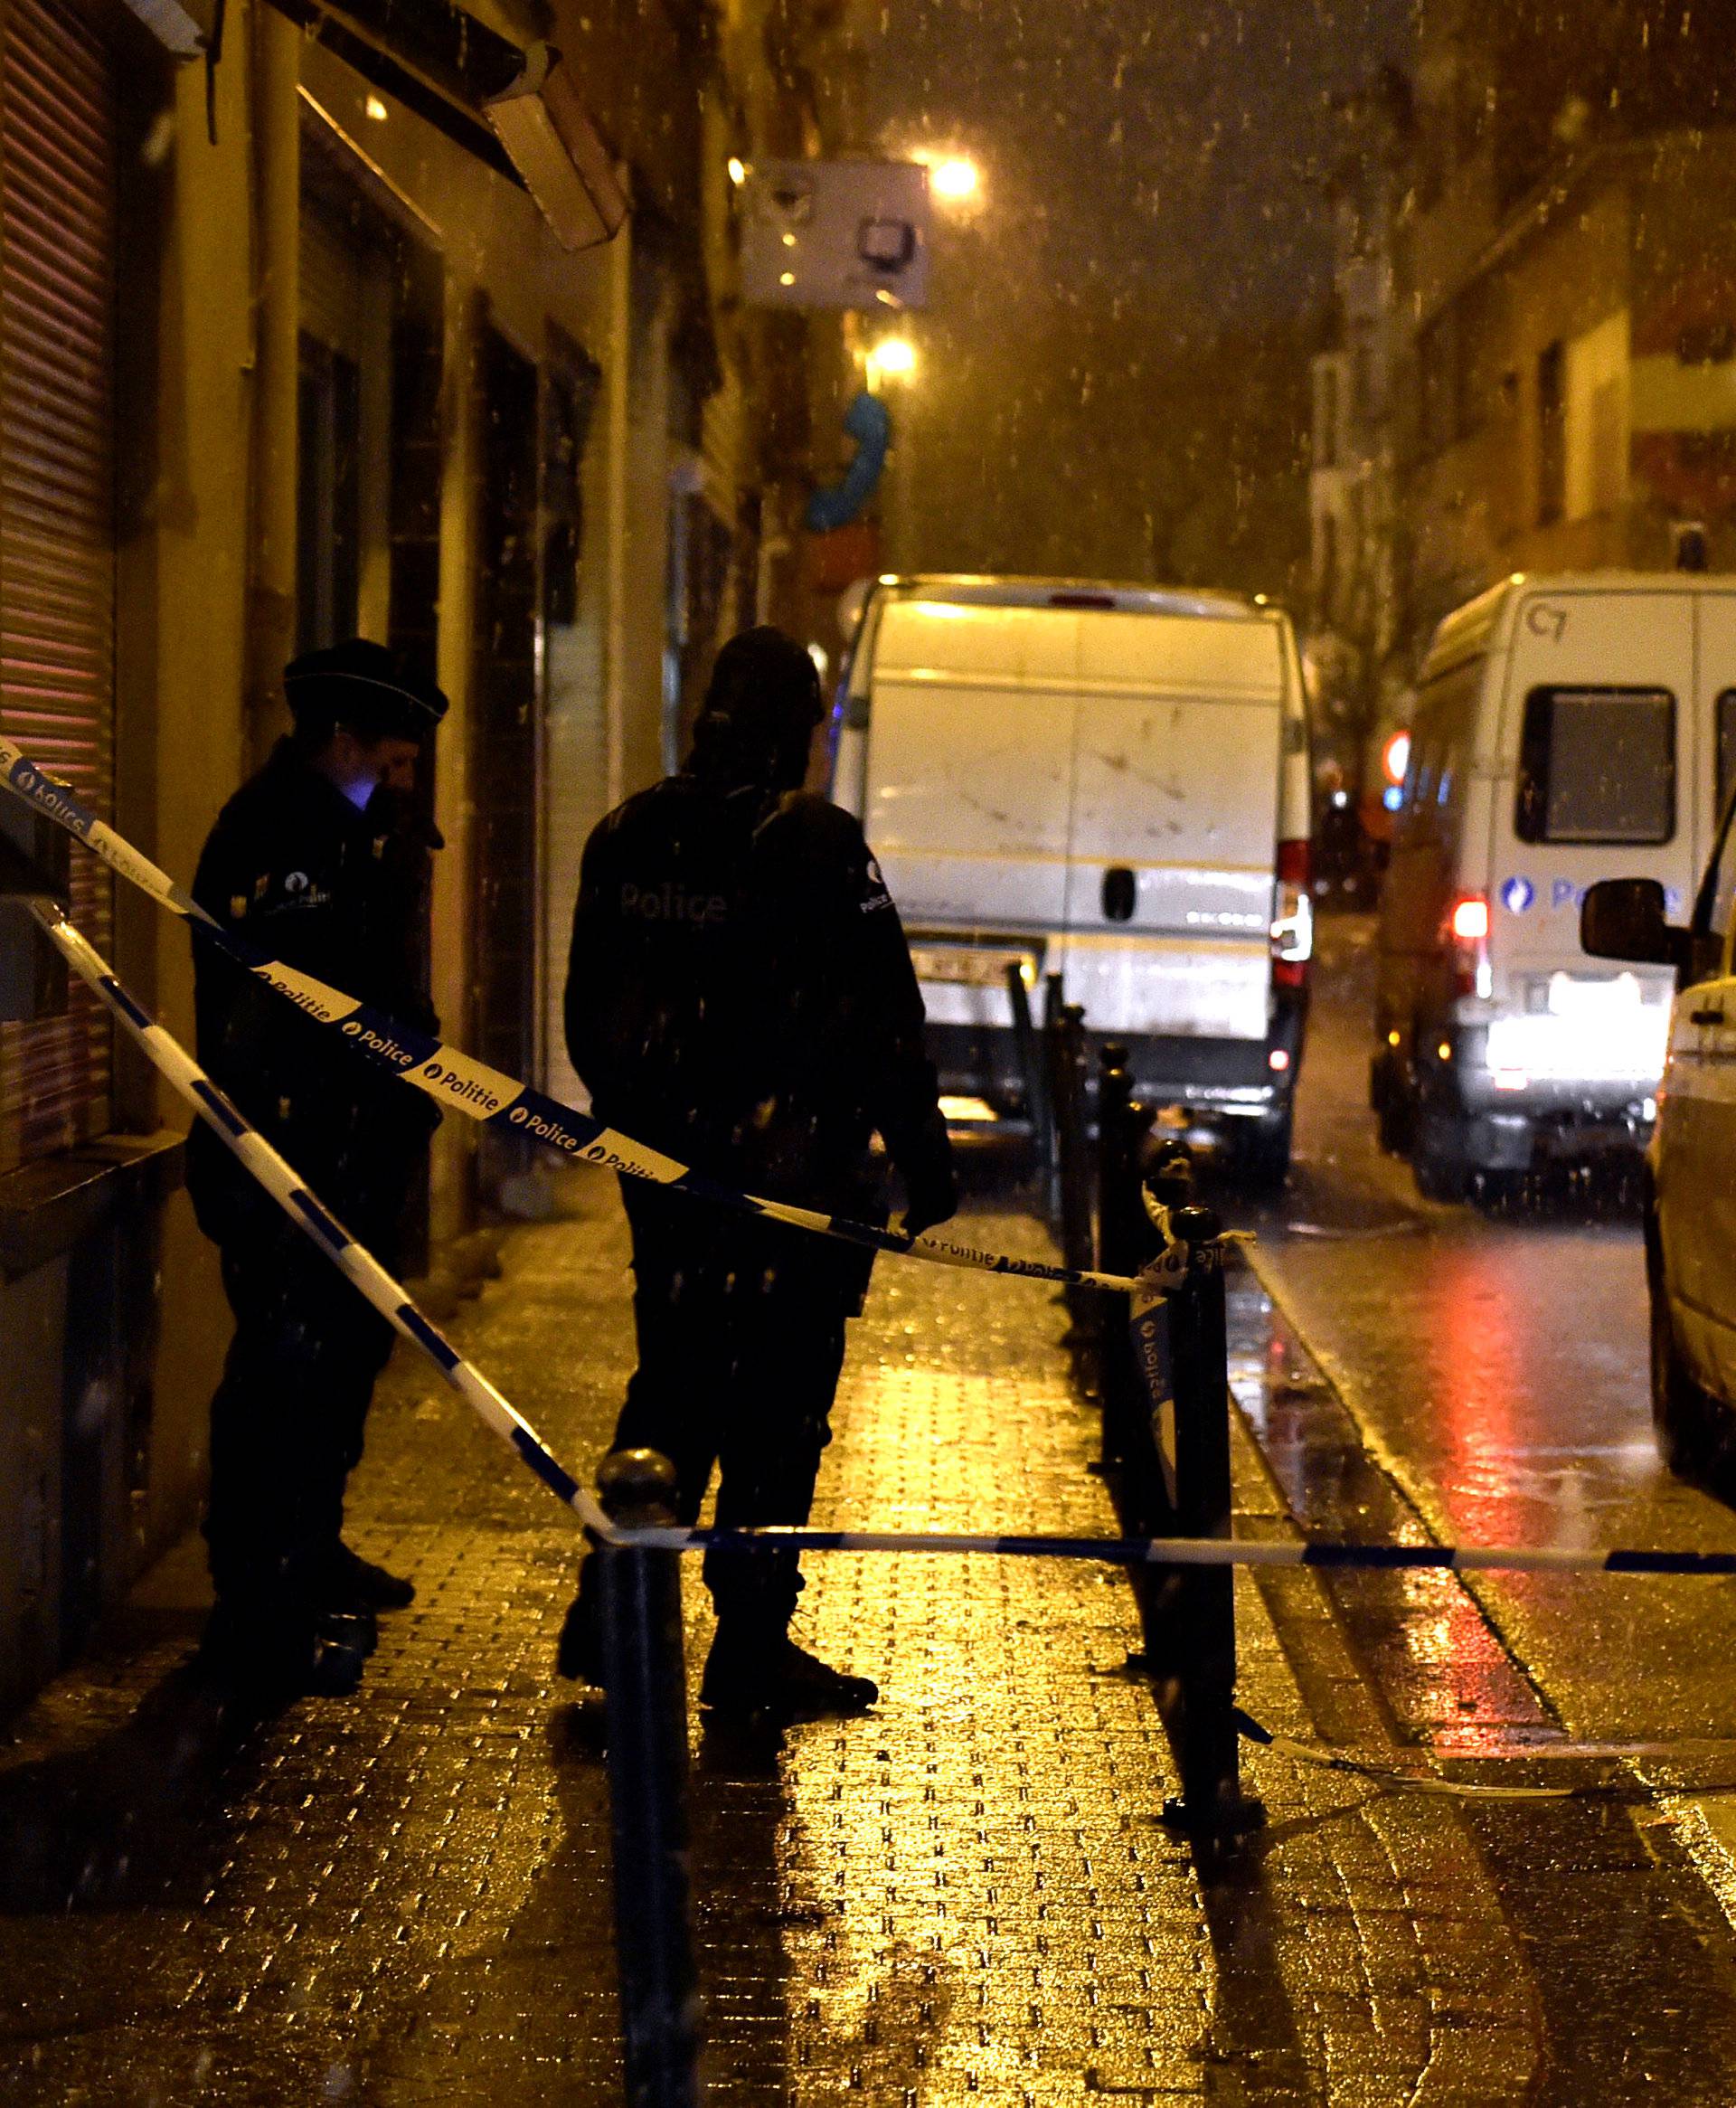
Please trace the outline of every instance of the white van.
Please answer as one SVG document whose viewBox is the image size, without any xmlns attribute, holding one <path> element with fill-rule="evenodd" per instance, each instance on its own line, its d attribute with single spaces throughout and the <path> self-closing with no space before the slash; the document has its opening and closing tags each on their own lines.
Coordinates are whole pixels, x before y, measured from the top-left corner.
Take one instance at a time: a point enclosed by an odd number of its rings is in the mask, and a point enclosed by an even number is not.
<svg viewBox="0 0 1736 2108">
<path fill-rule="evenodd" d="M 1292 628 L 1282 612 L 1230 596 L 1072 581 L 918 575 L 880 580 L 867 597 L 841 689 L 833 795 L 861 818 L 909 928 L 945 1089 L 1006 1107 L 1018 1093 L 1006 967 L 1016 962 L 1029 988 L 1056 973 L 1095 1037 L 1126 1041 L 1139 1092 L 1148 1101 L 1234 1122 L 1236 1153 L 1251 1177 L 1277 1183 L 1288 1167 L 1292 1094 L 1301 1058 L 1312 930 L 1308 867 L 1309 766 L 1302 675 Z"/>
<path fill-rule="evenodd" d="M 1436 1198 L 1462 1196 L 1476 1174 L 1518 1174 L 1548 1159 L 1643 1145 L 1654 1117 L 1668 1031 L 1670 974 L 1588 960 L 1580 944 L 1579 907 L 1589 884 L 1632 874 L 1660 880 L 1675 919 L 1685 913 L 1736 764 L 1736 581 L 1675 573 L 1513 576 L 1450 615 L 1435 634 L 1420 681 L 1408 770 L 1382 902 L 1371 1096 L 1386 1147 L 1410 1157 L 1420 1186 Z"/>
</svg>

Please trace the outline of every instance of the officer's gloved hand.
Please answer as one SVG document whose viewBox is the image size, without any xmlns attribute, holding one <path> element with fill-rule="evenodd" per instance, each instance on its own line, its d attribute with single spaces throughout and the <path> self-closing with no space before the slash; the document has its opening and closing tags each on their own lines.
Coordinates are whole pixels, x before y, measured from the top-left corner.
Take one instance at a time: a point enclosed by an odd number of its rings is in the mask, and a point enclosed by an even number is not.
<svg viewBox="0 0 1736 2108">
<path fill-rule="evenodd" d="M 901 1227 L 907 1235 L 917 1235 L 951 1218 L 958 1209 L 958 1193 L 949 1166 L 938 1172 L 921 1172 L 906 1177 L 908 1198 Z"/>
</svg>

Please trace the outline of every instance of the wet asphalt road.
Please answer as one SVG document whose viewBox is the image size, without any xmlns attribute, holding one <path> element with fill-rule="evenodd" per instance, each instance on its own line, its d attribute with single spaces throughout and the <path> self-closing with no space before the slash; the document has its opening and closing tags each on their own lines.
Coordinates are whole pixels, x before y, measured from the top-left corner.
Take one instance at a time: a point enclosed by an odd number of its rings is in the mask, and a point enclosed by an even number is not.
<svg viewBox="0 0 1736 2108">
<path fill-rule="evenodd" d="M 1328 921 L 1298 1110 L 1296 1171 L 1282 1205 L 1256 1214 L 1259 1271 L 1347 1408 L 1371 1457 L 1441 1542 L 1736 1548 L 1736 1512 L 1665 1471 L 1653 1443 L 1646 1372 L 1646 1298 L 1638 1216 L 1618 1180 L 1501 1212 L 1421 1200 L 1406 1165 L 1380 1152 L 1365 1096 L 1373 980 L 1373 924 L 1361 918 Z M 1736 1583 L 1493 1575 L 1469 1583 L 1497 1632 L 1571 1735 L 1625 1739 L 1729 1738 L 1736 1756 Z"/>
<path fill-rule="evenodd" d="M 1736 1549 L 1736 1511 L 1664 1470 L 1651 1436 L 1642 1244 L 1632 1194 L 1616 1178 L 1499 1210 L 1422 1201 L 1405 1165 L 1381 1154 L 1365 1099 L 1373 985 L 1373 926 L 1363 919 L 1328 922 L 1298 1113 L 1297 1166 L 1283 1202 L 1253 1213 L 1255 1271 L 1231 1291 L 1232 1383 L 1268 1467 L 1292 1511 L 1315 1536 L 1382 1540 Z M 1736 1583 L 1364 1574 L 1333 1576 L 1327 1591 L 1385 1709 L 1394 1741 L 1433 1750 L 1443 1775 L 1466 1782 L 1571 1785 L 1576 1798 L 1543 1802 L 1464 1801 L 1460 1811 L 1505 1913 L 1536 2001 L 1539 2062 L 1525 2097 L 1535 2104 L 1662 2099 L 1713 2103 L 1736 2098 Z M 1524 1759 L 1583 1741 L 1655 1744 L 1655 1752 L 1620 1761 Z"/>
</svg>

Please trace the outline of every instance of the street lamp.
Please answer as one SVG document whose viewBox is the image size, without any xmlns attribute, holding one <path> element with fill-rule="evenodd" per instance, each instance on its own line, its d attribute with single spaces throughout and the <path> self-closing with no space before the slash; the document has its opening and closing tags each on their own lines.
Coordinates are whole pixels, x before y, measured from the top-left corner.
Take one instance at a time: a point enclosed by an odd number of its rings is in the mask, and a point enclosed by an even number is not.
<svg viewBox="0 0 1736 2108">
<path fill-rule="evenodd" d="M 895 336 L 881 339 L 869 349 L 865 356 L 871 392 L 880 379 L 887 377 L 907 379 L 913 374 L 917 362 L 915 347 L 908 339 Z"/>
<path fill-rule="evenodd" d="M 937 197 L 948 203 L 963 203 L 975 198 L 981 179 L 976 165 L 967 157 L 955 156 L 939 161 L 930 165 L 930 188 Z"/>
</svg>

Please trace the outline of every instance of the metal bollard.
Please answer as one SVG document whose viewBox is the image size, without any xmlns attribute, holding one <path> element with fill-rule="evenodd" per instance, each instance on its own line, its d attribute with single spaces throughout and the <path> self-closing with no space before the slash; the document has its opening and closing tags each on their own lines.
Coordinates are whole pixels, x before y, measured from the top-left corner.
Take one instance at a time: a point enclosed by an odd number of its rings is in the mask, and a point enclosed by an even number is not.
<svg viewBox="0 0 1736 2108">
<path fill-rule="evenodd" d="M 1151 1236 L 1139 1197 L 1138 1158 L 1153 1114 L 1133 1099 L 1127 1046 L 1111 1041 L 1101 1047 L 1098 1097 L 1097 1209 L 1099 1264 L 1107 1271 L 1135 1274 L 1146 1256 Z M 1132 1354 L 1128 1300 L 1126 1294 L 1097 1298 L 1097 1351 L 1103 1412 L 1100 1461 L 1105 1470 L 1126 1464 L 1139 1449 L 1138 1417 L 1145 1389 Z"/>
<path fill-rule="evenodd" d="M 1039 1191 L 1046 1196 L 1055 1173 L 1055 1136 L 1044 1049 L 1038 1045 L 1022 964 L 1014 959 L 1006 965 L 1005 980 L 1013 1022 L 1014 1044 L 1024 1090 L 1026 1115 L 1032 1132 L 1034 1174 Z"/>
<path fill-rule="evenodd" d="M 1064 1002 L 1062 976 L 1051 972 L 1044 976 L 1038 1054 L 1043 1072 L 1050 1127 L 1050 1155 L 1042 1197 L 1042 1213 L 1052 1227 L 1059 1229 L 1061 1205 L 1061 1173 L 1062 1141 L 1061 1131 L 1061 1079 L 1060 1038 Z"/>
<path fill-rule="evenodd" d="M 686 1803 L 687 1709 L 682 1634 L 680 1555 L 675 1552 L 599 1546 L 615 1907 L 627 2101 L 630 2108 L 693 2108 L 699 2099 L 700 2006 L 689 1905 Z M 611 1519 L 626 1527 L 672 1524 L 675 1473 L 668 1460 L 652 1450 L 611 1452 L 599 1470 L 599 1494 Z"/>
<path fill-rule="evenodd" d="M 1083 1007 L 1064 1005 L 1052 1039 L 1053 1096 L 1059 1149 L 1061 1236 L 1065 1263 L 1071 1268 L 1090 1269 L 1095 1262 L 1092 1168 L 1090 1158 L 1085 1083 L 1086 1040 Z M 1093 1290 L 1070 1288 L 1063 1291 L 1071 1319 L 1070 1342 L 1083 1339 L 1090 1327 Z"/>
<path fill-rule="evenodd" d="M 1240 1778 L 1240 1739 L 1235 1722 L 1236 1658 L 1233 1569 L 1189 1568 L 1178 1575 L 1174 1612 L 1175 1686 L 1169 1727 L 1182 1777 L 1182 1794 L 1165 1804 L 1164 1821 L 1197 1838 L 1222 1841 L 1261 1826 L 1265 1809 L 1242 1792 Z M 1184 1206 L 1171 1214 L 1171 1231 L 1189 1247 L 1186 1281 L 1169 1301 L 1171 1368 L 1175 1405 L 1176 1527 L 1183 1536 L 1229 1537 L 1232 1508 L 1225 1294 L 1220 1220 L 1208 1207 Z"/>
</svg>

